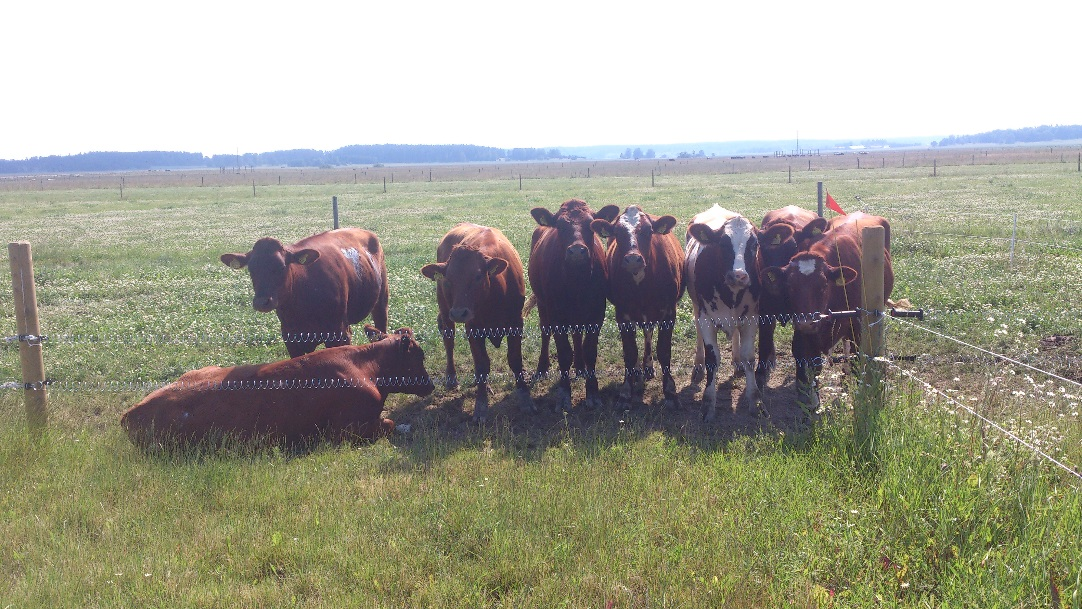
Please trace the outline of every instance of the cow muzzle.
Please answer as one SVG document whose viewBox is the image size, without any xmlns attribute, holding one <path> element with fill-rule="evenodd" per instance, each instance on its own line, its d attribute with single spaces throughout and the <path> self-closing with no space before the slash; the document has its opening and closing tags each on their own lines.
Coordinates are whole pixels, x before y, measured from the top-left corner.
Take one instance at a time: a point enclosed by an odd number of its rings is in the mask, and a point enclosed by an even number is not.
<svg viewBox="0 0 1082 609">
<path fill-rule="evenodd" d="M 645 269 L 645 261 L 642 255 L 637 253 L 629 253 L 624 256 L 623 259 L 622 265 L 625 270 L 633 275 L 640 275 Z"/>
<path fill-rule="evenodd" d="M 565 261 L 574 265 L 581 265 L 588 261 L 590 255 L 589 248 L 582 244 L 572 244 L 565 249 Z"/>
<path fill-rule="evenodd" d="M 730 288 L 737 289 L 747 288 L 750 284 L 750 275 L 744 270 L 733 269 L 726 273 L 725 282 Z"/>
<path fill-rule="evenodd" d="M 255 310 L 259 312 L 270 312 L 275 310 L 277 306 L 277 299 L 273 297 L 258 297 L 253 298 L 252 305 Z"/>
<path fill-rule="evenodd" d="M 448 315 L 452 322 L 459 323 L 465 323 L 469 321 L 473 318 L 473 313 L 471 308 L 467 307 L 455 307 L 448 310 Z"/>
</svg>

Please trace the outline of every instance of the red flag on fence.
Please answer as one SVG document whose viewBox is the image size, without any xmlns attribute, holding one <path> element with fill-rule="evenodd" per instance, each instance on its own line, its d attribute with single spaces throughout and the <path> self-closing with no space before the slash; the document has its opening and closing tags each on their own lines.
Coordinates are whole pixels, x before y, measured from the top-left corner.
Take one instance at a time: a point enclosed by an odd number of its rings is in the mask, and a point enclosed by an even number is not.
<svg viewBox="0 0 1082 609">
<path fill-rule="evenodd" d="M 846 215 L 846 213 L 839 205 L 831 195 L 828 191 L 826 194 L 827 202 L 827 207 L 832 210 L 842 215 Z"/>
</svg>

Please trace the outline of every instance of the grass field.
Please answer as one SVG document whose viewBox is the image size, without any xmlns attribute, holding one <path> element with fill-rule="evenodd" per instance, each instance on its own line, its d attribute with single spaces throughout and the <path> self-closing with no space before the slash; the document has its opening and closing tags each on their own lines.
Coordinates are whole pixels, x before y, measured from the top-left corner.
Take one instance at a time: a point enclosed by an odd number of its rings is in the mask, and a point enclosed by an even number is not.
<svg viewBox="0 0 1082 609">
<path fill-rule="evenodd" d="M 27 439 L 20 391 L 0 391 L 0 606 L 420 606 L 473 607 L 900 606 L 1082 606 L 1082 482 L 973 416 L 956 414 L 960 402 L 1069 466 L 1082 465 L 1082 334 L 1075 299 L 1082 270 L 1082 177 L 1073 163 L 1077 150 L 1042 149 L 1008 157 L 967 151 L 932 167 L 893 156 L 825 157 L 810 170 L 771 159 L 671 162 L 653 176 L 635 163 L 535 164 L 520 188 L 514 165 L 453 168 L 392 168 L 396 181 L 351 179 L 350 172 L 293 171 L 281 186 L 262 169 L 227 184 L 218 171 L 166 184 L 129 176 L 121 200 L 114 175 L 68 179 L 67 188 L 28 179 L 0 184 L 0 238 L 32 242 L 50 388 L 50 429 L 39 444 Z M 481 429 L 469 422 L 471 390 L 439 391 L 423 401 L 396 395 L 387 402 L 391 418 L 413 424 L 413 434 L 362 446 L 325 446 L 305 454 L 246 448 L 148 457 L 130 445 L 117 424 L 119 415 L 152 388 L 196 367 L 285 358 L 276 318 L 250 309 L 250 279 L 217 262 L 223 252 L 244 251 L 261 235 L 292 241 L 330 226 L 330 197 L 338 196 L 342 223 L 376 230 L 388 255 L 392 325 L 417 329 L 433 373 L 443 369 L 433 284 L 419 275 L 446 229 L 464 220 L 498 226 L 527 258 L 532 206 L 556 207 L 570 197 L 676 215 L 682 222 L 716 202 L 758 221 L 765 211 L 792 203 L 814 208 L 817 180 L 845 207 L 886 215 L 891 221 L 896 291 L 929 314 L 924 323 L 890 322 L 886 346 L 900 367 L 936 386 L 954 401 L 938 398 L 894 372 L 873 460 L 867 464 L 853 455 L 851 385 L 836 366 L 824 371 L 823 409 L 810 415 L 793 406 L 789 330 L 779 330 L 781 360 L 759 414 L 737 400 L 744 381 L 722 379 L 733 406 L 709 426 L 698 419 L 697 386 L 687 386 L 694 334 L 685 298 L 674 349 L 684 410 L 664 413 L 656 383 L 634 411 L 551 412 L 548 383 L 533 388 L 542 412 L 520 413 L 508 382 L 496 383 L 491 423 Z M 611 323 L 601 337 L 602 388 L 612 398 L 620 376 L 619 339 Z M 0 382 L 19 379 L 17 348 L 0 343 Z M 10 291 L 1 290 L 0 327 L 15 331 Z M 958 340 L 1054 373 L 1067 381 L 1003 362 Z M 525 340 L 526 361 L 537 364 L 537 332 Z M 472 371 L 467 347 L 459 345 L 459 373 Z M 504 351 L 493 354 L 494 372 L 506 372 Z"/>
</svg>

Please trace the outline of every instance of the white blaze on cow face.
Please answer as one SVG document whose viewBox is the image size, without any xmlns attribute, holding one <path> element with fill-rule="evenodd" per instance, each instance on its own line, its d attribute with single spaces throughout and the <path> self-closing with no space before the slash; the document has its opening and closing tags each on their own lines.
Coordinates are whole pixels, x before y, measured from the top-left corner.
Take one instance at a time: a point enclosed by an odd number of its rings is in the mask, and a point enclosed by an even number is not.
<svg viewBox="0 0 1082 609">
<path fill-rule="evenodd" d="M 750 277 L 747 270 L 747 264 L 745 256 L 748 244 L 753 234 L 752 224 L 742 217 L 738 217 L 727 221 L 724 227 L 725 234 L 730 238 L 732 244 L 734 257 L 732 270 L 726 276 L 726 281 L 731 288 L 746 288 L 750 282 Z"/>
<path fill-rule="evenodd" d="M 639 245 L 637 242 L 637 231 L 640 224 L 641 216 L 641 210 L 636 206 L 630 206 L 620 217 L 618 225 L 619 229 L 625 231 L 628 236 L 628 250 L 625 255 L 625 259 L 629 256 L 636 256 L 641 262 L 642 258 Z M 632 271 L 632 277 L 636 284 L 640 283 L 645 277 L 645 267 L 640 266 Z"/>
<path fill-rule="evenodd" d="M 797 261 L 797 270 L 802 274 L 806 276 L 810 276 L 815 272 L 816 268 L 816 260 L 808 260 L 806 259 Z"/>
</svg>

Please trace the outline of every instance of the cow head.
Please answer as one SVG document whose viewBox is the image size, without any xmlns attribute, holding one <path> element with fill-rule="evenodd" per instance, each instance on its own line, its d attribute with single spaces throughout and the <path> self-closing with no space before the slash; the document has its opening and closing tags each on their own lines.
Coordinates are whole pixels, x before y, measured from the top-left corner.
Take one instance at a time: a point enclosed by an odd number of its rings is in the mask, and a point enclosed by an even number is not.
<svg viewBox="0 0 1082 609">
<path fill-rule="evenodd" d="M 565 262 L 572 266 L 579 267 L 590 264 L 592 245 L 596 238 L 591 225 L 595 217 L 611 221 L 619 214 L 619 208 L 614 205 L 607 205 L 595 214 L 584 201 L 573 199 L 563 203 L 556 214 L 542 207 L 532 209 L 531 213 L 538 225 L 555 229 L 558 233 L 559 239 L 565 248 Z"/>
<path fill-rule="evenodd" d="M 406 393 L 425 397 L 434 391 L 434 383 L 424 367 L 424 351 L 414 337 L 412 329 L 407 327 L 400 328 L 389 334 L 381 331 L 371 324 L 366 324 L 364 330 L 371 343 L 386 342 L 394 351 L 398 357 L 390 362 L 384 362 L 380 370 L 381 374 L 376 380 L 378 386 L 386 389 L 388 393 Z"/>
<path fill-rule="evenodd" d="M 429 264 L 422 267 L 421 272 L 424 276 L 438 282 L 450 297 L 450 307 L 447 313 L 453 323 L 466 323 L 473 319 L 476 312 L 476 303 L 484 301 L 491 285 L 491 278 L 504 271 L 508 265 L 505 259 L 486 256 L 474 247 L 460 244 L 453 248 L 446 262 Z"/>
<path fill-rule="evenodd" d="M 302 249 L 294 250 L 274 238 L 266 237 L 257 241 L 250 252 L 245 254 L 235 253 L 224 254 L 219 258 L 225 265 L 238 270 L 247 267 L 251 277 L 255 294 L 252 303 L 254 309 L 261 312 L 268 312 L 276 310 L 283 290 L 288 289 L 287 280 L 291 265 L 304 266 L 316 261 L 320 255 L 318 251 L 313 249 Z"/>
<path fill-rule="evenodd" d="M 832 290 L 841 289 L 858 278 L 857 270 L 847 266 L 833 267 L 821 255 L 808 252 L 798 253 L 785 267 L 769 267 L 762 270 L 761 281 L 766 291 L 775 295 L 787 293 L 793 310 L 795 330 L 806 334 L 816 333 L 819 327 L 817 314 L 824 313 L 828 310 Z"/>
<path fill-rule="evenodd" d="M 641 210 L 638 206 L 632 205 L 617 219 L 611 221 L 600 217 L 593 220 L 591 227 L 595 233 L 607 239 L 615 239 L 616 245 L 614 259 L 619 261 L 620 267 L 632 276 L 636 283 L 641 282 L 646 273 L 646 260 L 641 251 L 649 251 L 652 235 L 668 235 L 677 223 L 673 216 L 652 217 Z"/>
<path fill-rule="evenodd" d="M 759 233 L 755 226 L 741 215 L 729 218 L 718 230 L 711 229 L 709 225 L 702 223 L 692 223 L 688 229 L 688 234 L 699 242 L 704 247 L 700 257 L 710 250 L 714 259 L 713 267 L 725 271 L 724 283 L 734 292 L 753 286 L 757 288 L 759 279 L 756 258 L 759 245 Z"/>
</svg>

